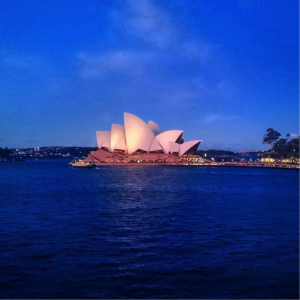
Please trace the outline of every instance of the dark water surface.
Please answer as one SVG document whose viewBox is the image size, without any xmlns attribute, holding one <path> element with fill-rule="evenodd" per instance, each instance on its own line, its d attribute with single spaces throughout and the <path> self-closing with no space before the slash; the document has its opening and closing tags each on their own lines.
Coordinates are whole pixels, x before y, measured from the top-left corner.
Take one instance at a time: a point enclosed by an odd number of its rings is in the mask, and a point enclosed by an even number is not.
<svg viewBox="0 0 300 300">
<path fill-rule="evenodd" d="M 90 170 L 69 168 L 67 160 L 44 160 L 0 164 L 0 298 L 281 298 L 299 298 L 299 172 L 294 170 L 231 168 L 183 167 L 105 167 Z"/>
</svg>

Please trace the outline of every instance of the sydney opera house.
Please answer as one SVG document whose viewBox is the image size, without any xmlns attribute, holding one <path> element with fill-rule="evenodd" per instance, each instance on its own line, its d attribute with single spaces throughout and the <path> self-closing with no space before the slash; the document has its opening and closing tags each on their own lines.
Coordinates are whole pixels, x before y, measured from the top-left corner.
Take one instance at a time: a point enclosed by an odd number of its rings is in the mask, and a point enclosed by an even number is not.
<svg viewBox="0 0 300 300">
<path fill-rule="evenodd" d="M 92 161 L 99 165 L 107 164 L 111 165 L 131 163 L 146 164 L 176 164 L 180 162 L 184 156 L 195 153 L 202 140 L 197 140 L 184 142 L 183 131 L 177 130 L 162 131 L 160 127 L 153 121 L 149 121 L 148 124 L 135 115 L 124 112 L 124 125 L 112 124 L 111 131 L 96 131 L 98 150 L 91 152 L 87 158 L 87 161 Z"/>
</svg>

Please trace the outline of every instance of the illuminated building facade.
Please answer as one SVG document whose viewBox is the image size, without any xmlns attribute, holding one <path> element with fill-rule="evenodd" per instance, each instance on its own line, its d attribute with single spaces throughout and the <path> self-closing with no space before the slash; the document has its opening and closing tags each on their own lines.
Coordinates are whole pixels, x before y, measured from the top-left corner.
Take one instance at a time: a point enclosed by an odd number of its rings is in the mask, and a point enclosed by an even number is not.
<svg viewBox="0 0 300 300">
<path fill-rule="evenodd" d="M 148 124 L 135 115 L 124 112 L 124 125 L 112 124 L 111 131 L 96 131 L 98 150 L 91 152 L 87 159 L 89 161 L 95 161 L 96 165 L 107 164 L 134 163 L 148 164 L 153 163 L 163 163 L 174 164 L 179 163 L 181 157 L 188 154 L 191 154 L 196 151 L 202 140 L 184 142 L 183 131 L 177 130 L 162 131 L 160 127 L 153 121 L 149 121 Z"/>
</svg>

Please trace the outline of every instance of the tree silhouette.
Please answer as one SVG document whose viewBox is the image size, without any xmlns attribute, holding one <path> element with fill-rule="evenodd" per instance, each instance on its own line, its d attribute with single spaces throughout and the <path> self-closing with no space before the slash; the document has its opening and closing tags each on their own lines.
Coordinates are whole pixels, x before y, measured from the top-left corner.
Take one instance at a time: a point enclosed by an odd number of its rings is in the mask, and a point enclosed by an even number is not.
<svg viewBox="0 0 300 300">
<path fill-rule="evenodd" d="M 273 128 L 269 128 L 268 127 L 267 132 L 263 137 L 263 144 L 269 144 L 271 146 L 270 151 L 273 147 L 273 144 L 278 140 L 281 135 L 277 130 L 276 132 Z"/>
</svg>

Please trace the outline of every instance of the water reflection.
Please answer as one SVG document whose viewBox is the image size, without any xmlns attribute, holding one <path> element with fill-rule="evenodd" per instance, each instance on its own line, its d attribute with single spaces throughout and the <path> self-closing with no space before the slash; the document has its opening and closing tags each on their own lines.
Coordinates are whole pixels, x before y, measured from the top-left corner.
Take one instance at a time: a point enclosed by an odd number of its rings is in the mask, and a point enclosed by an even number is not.
<svg viewBox="0 0 300 300">
<path fill-rule="evenodd" d="M 32 165 L 25 163 L 18 167 L 14 163 L 4 168 L 12 168 L 10 172 L 2 172 L 3 189 L 1 194 L 0 221 L 1 234 L 0 281 L 5 298 L 35 298 L 46 294 L 52 298 L 156 298 L 245 298 L 286 298 L 297 295 L 299 286 L 299 234 L 298 173 L 287 173 L 295 171 L 273 170 L 252 170 L 225 168 L 212 169 L 206 168 L 171 167 L 106 167 L 90 170 L 67 168 L 62 161 L 59 166 L 36 164 L 35 173 Z M 52 292 L 55 285 L 56 294 Z"/>
</svg>

